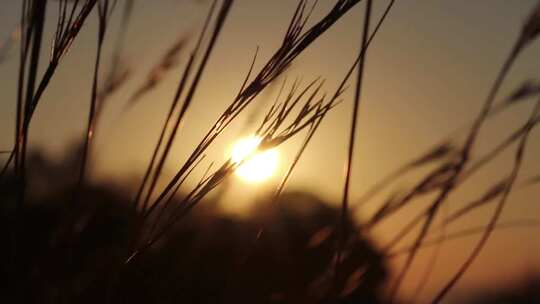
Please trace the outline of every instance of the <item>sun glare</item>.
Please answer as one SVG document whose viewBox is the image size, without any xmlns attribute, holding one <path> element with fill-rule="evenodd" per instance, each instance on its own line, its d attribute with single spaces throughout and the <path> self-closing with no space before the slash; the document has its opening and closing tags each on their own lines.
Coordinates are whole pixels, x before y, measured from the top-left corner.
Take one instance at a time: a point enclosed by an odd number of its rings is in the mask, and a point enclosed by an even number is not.
<svg viewBox="0 0 540 304">
<path fill-rule="evenodd" d="M 278 160 L 278 153 L 276 149 L 272 149 L 260 152 L 256 151 L 258 146 L 262 139 L 258 137 L 247 137 L 249 138 L 240 139 L 233 145 L 231 153 L 231 158 L 233 162 L 238 163 L 243 162 L 236 171 L 236 175 L 246 182 L 255 183 L 262 182 L 271 177 L 277 168 Z"/>
</svg>

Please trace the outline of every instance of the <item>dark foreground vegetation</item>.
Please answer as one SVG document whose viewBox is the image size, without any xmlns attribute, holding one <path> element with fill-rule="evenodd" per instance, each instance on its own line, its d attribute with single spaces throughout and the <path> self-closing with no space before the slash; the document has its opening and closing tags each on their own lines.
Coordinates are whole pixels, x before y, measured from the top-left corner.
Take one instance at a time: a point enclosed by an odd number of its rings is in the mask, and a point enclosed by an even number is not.
<svg viewBox="0 0 540 304">
<path fill-rule="evenodd" d="M 252 202 L 261 206 L 260 212 L 247 219 L 236 219 L 222 215 L 215 210 L 216 202 L 205 200 L 204 205 L 185 220 L 134 263 L 122 265 L 130 242 L 130 231 L 137 218 L 130 206 L 130 192 L 107 185 L 88 185 L 76 207 L 71 205 L 74 188 L 68 173 L 73 171 L 69 159 L 54 164 L 35 154 L 28 164 L 37 172 L 47 172 L 33 175 L 32 188 L 41 190 L 30 194 L 24 213 L 25 223 L 18 246 L 18 257 L 26 262 L 16 270 L 25 287 L 19 295 L 12 276 L 9 247 L 4 247 L 0 254 L 3 291 L 0 295 L 1 303 L 102 303 L 107 299 L 115 303 L 178 303 L 180 298 L 182 303 L 310 303 L 323 301 L 331 287 L 330 272 L 336 234 L 330 224 L 339 220 L 339 211 L 313 196 L 301 193 L 284 193 L 278 202 Z M 387 272 L 383 258 L 370 241 L 359 235 L 353 238 L 343 263 L 344 267 L 343 276 L 338 283 L 343 303 L 357 303 L 361 301 L 377 303 Z M 2 204 L 1 222 L 2 239 L 9 240 L 9 204 Z M 15 197 L 14 178 L 10 177 L 1 193 L 2 197 Z M 264 226 L 266 231 L 257 238 L 258 231 Z"/>
<path fill-rule="evenodd" d="M 352 237 L 344 258 L 342 275 L 336 283 L 331 276 L 337 235 L 332 224 L 339 220 L 340 212 L 329 204 L 307 193 L 286 192 L 276 201 L 254 201 L 258 206 L 256 213 L 247 218 L 232 217 L 219 211 L 217 199 L 208 200 L 141 257 L 137 262 L 124 264 L 132 230 L 138 218 L 130 206 L 130 190 L 107 183 L 87 185 L 79 204 L 72 206 L 75 188 L 71 175 L 77 171 L 76 153 L 61 161 L 52 161 L 35 152 L 29 158 L 29 164 L 35 174 L 30 175 L 32 188 L 23 216 L 27 220 L 18 245 L 18 256 L 26 262 L 16 268 L 17 282 L 13 276 L 12 253 L 6 245 L 0 252 L 0 284 L 3 288 L 0 297 L 2 303 L 176 303 L 180 300 L 184 303 L 336 303 L 335 299 L 329 298 L 332 289 L 338 290 L 338 303 L 389 303 L 384 291 L 388 287 L 389 271 L 386 257 L 366 235 L 358 234 Z M 468 291 L 469 295 L 462 298 L 463 303 L 470 304 L 536 303 L 540 301 L 540 279 L 535 275 L 503 288 Z M 13 239 L 10 214 L 14 205 L 4 203 L 0 209 L 0 228 L 2 239 L 8 242 Z M 1 194 L 9 202 L 15 202 L 16 190 L 14 176 L 6 176 Z M 361 230 L 359 224 L 350 218 L 350 229 Z M 20 290 L 17 283 L 23 282 L 24 289 Z"/>
</svg>

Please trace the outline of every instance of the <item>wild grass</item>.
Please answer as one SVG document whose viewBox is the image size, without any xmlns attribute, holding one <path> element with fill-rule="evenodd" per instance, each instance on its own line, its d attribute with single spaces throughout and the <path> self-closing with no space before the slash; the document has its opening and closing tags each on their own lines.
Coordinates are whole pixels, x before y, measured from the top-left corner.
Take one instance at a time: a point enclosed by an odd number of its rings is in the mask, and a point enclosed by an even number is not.
<svg viewBox="0 0 540 304">
<path fill-rule="evenodd" d="M 480 239 L 462 265 L 433 299 L 434 304 L 440 302 L 456 284 L 476 259 L 495 229 L 522 225 L 539 225 L 535 219 L 501 224 L 499 220 L 512 191 L 537 184 L 540 180 L 536 175 L 521 183 L 517 182 L 532 130 L 540 123 L 540 99 L 523 124 L 484 155 L 477 157 L 473 153 L 482 129 L 489 119 L 512 107 L 540 96 L 540 84 L 535 81 L 526 82 L 497 103 L 499 92 L 514 64 L 540 34 L 540 6 L 537 6 L 525 24 L 487 94 L 480 112 L 471 123 L 461 126 L 430 149 L 388 175 L 370 189 L 355 203 L 350 200 L 352 169 L 358 145 L 357 138 L 364 82 L 368 50 L 396 1 L 391 0 L 371 31 L 373 1 L 365 0 L 365 10 L 358 53 L 339 85 L 328 94 L 322 77 L 309 82 L 281 80 L 292 64 L 349 11 L 359 8 L 360 0 L 336 0 L 331 9 L 318 20 L 311 20 L 318 1 L 299 0 L 279 45 L 259 70 L 255 70 L 259 51 L 258 47 L 236 95 L 208 129 L 183 163 L 174 167 L 174 174 L 169 180 L 164 173 L 174 144 L 182 141 L 182 135 L 192 128 L 185 122 L 201 88 L 201 81 L 208 71 L 208 65 L 235 3 L 231 0 L 213 0 L 193 46 L 190 50 L 191 33 L 180 36 L 156 62 L 142 84 L 131 93 L 126 105 L 133 106 L 146 94 L 158 88 L 166 74 L 172 74 L 176 66 L 181 69 L 175 92 L 145 171 L 133 196 L 131 207 L 135 217 L 120 259 L 115 260 L 115 272 L 104 300 L 113 301 L 115 290 L 124 271 L 135 264 L 144 262 L 144 255 L 186 218 L 213 190 L 224 183 L 241 164 L 229 159 L 221 163 L 217 160 L 207 160 L 207 153 L 233 122 L 246 115 L 246 109 L 273 84 L 282 82 L 277 99 L 262 116 L 253 133 L 261 139 L 257 152 L 277 147 L 296 137 L 304 137 L 285 173 L 269 200 L 277 203 L 307 147 L 324 119 L 339 103 L 348 102 L 343 96 L 356 70 L 356 75 L 343 183 L 340 220 L 326 227 L 336 235 L 333 254 L 321 281 L 330 286 L 321 299 L 340 303 L 343 294 L 350 294 L 350 288 L 357 288 L 362 272 L 348 273 L 340 269 L 358 240 L 356 230 L 367 235 L 380 224 L 400 212 L 414 201 L 429 194 L 435 194 L 427 208 L 418 211 L 381 249 L 387 259 L 405 255 L 405 263 L 397 273 L 386 300 L 390 303 L 397 301 L 397 295 L 421 249 L 472 234 L 480 234 Z M 25 262 L 19 258 L 18 245 L 25 226 L 25 204 L 28 187 L 28 139 L 37 106 L 46 101 L 43 97 L 64 57 L 89 19 L 97 16 L 97 35 L 86 129 L 82 140 L 77 179 L 71 206 L 77 206 L 84 197 L 88 173 L 92 167 L 93 143 L 104 107 L 109 97 L 122 88 L 136 70 L 123 61 L 123 53 L 129 42 L 126 37 L 136 0 L 125 0 L 110 67 L 103 66 L 103 51 L 114 11 L 122 1 L 108 0 L 65 0 L 51 1 L 23 0 L 20 26 L 19 65 L 13 147 L 0 153 L 8 156 L 0 174 L 2 178 L 10 174 L 15 176 L 17 192 L 12 219 L 10 247 L 13 274 L 17 281 L 19 294 L 24 292 L 24 279 L 16 274 Z M 495 182 L 483 193 L 449 215 L 441 215 L 441 210 L 454 192 L 499 155 L 515 146 L 512 169 L 503 179 Z M 377 206 L 374 213 L 356 226 L 351 216 L 398 180 L 414 171 L 431 167 L 411 188 L 394 194 Z M 487 224 L 451 234 L 445 232 L 446 226 L 478 209 L 492 204 L 496 206 Z M 47 7 L 58 8 L 51 50 L 47 52 L 43 49 Z M 239 270 L 256 249 L 267 226 L 262 223 L 245 256 L 237 265 Z M 73 212 L 65 212 L 66 232 L 62 235 L 68 245 L 75 238 Z M 0 65 L 14 40 L 13 36 L 0 49 Z M 429 266 L 418 286 L 417 294 L 423 289 L 431 274 Z M 43 75 L 37 68 L 47 55 L 48 59 Z M 202 176 L 196 177 L 197 169 L 205 164 L 207 168 Z M 412 235 L 413 243 L 400 247 L 403 240 Z M 182 67 L 179 60 L 186 52 L 190 54 Z M 186 184 L 187 178 L 199 180 L 193 187 Z M 458 144 L 456 136 L 465 133 L 465 140 Z M 430 263 L 434 264 L 439 255 L 435 252 Z M 434 227 L 436 220 L 442 218 L 441 225 Z M 440 231 L 438 238 L 431 236 Z"/>
</svg>

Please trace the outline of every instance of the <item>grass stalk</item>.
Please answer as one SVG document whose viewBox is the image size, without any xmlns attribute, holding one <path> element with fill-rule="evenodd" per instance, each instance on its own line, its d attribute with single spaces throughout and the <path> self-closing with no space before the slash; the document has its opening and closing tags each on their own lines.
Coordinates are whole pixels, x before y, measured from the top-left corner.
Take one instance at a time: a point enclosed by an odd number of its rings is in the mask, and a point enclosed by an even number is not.
<svg viewBox="0 0 540 304">
<path fill-rule="evenodd" d="M 365 62 L 367 55 L 367 46 L 372 10 L 372 0 L 367 0 L 365 9 L 364 20 L 360 50 L 365 50 L 358 64 L 357 71 L 357 79 L 353 104 L 353 109 L 351 113 L 351 121 L 346 161 L 344 174 L 345 178 L 342 195 L 342 199 L 341 214 L 338 245 L 337 245 L 335 266 L 334 283 L 336 283 L 340 274 L 341 255 L 348 238 L 348 221 L 349 217 L 348 213 L 350 194 L 350 185 L 352 173 L 353 159 L 354 154 L 358 120 L 361 98 L 362 86 L 365 66 Z"/>
<path fill-rule="evenodd" d="M 509 180 L 502 195 L 490 220 L 480 239 L 469 256 L 450 280 L 439 292 L 435 297 L 433 301 L 435 303 L 439 303 L 456 284 L 463 275 L 476 259 L 484 247 L 496 226 L 516 181 L 522 166 L 524 156 L 530 133 L 533 127 L 532 123 L 540 111 L 540 99 L 535 106 L 528 121 L 526 131 L 522 136 L 515 154 L 513 167 L 509 177 Z"/>
</svg>

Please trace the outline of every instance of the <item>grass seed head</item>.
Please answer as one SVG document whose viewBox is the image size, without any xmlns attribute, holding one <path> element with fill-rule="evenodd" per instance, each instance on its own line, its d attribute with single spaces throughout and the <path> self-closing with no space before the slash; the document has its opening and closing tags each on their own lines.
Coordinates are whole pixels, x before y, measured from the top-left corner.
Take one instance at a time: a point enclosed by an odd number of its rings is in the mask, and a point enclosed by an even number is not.
<svg viewBox="0 0 540 304">
<path fill-rule="evenodd" d="M 540 1 L 533 10 L 532 14 L 529 17 L 524 26 L 522 30 L 521 35 L 520 41 L 522 46 L 524 46 L 532 42 L 540 33 Z"/>
</svg>

